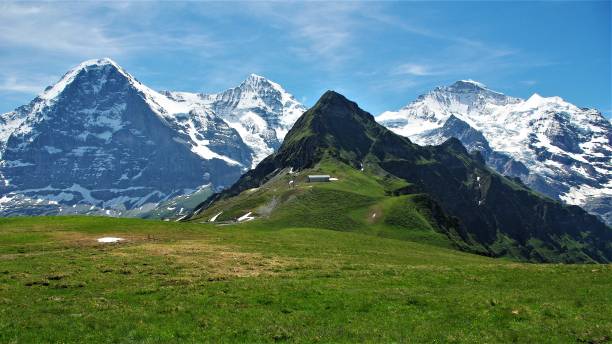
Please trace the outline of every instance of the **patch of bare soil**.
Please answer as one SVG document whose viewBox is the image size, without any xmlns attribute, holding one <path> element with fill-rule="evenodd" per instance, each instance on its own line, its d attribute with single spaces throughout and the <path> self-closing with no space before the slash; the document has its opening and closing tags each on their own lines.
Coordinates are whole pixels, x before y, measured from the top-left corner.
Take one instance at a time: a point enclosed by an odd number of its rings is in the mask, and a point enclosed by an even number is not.
<svg viewBox="0 0 612 344">
<path fill-rule="evenodd" d="M 258 253 L 241 252 L 228 246 L 214 244 L 204 241 L 183 241 L 176 243 L 154 243 L 139 245 L 137 250 L 141 250 L 149 254 L 163 256 L 170 259 L 180 266 L 184 276 L 194 278 L 206 278 L 210 280 L 220 280 L 232 277 L 250 277 L 276 274 L 284 270 L 291 262 L 284 258 L 265 256 Z"/>
</svg>

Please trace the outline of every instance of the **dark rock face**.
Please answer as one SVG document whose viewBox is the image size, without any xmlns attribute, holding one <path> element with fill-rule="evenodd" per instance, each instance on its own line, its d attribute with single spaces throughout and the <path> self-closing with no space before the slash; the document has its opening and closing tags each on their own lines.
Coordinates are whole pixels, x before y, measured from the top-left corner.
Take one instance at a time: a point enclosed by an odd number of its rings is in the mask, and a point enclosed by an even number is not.
<svg viewBox="0 0 612 344">
<path fill-rule="evenodd" d="M 147 95 L 121 70 L 111 63 L 101 63 L 83 67 L 53 100 L 38 98 L 20 111 L 28 114 L 22 126 L 10 135 L 4 148 L 0 173 L 7 182 L 0 186 L 0 195 L 15 193 L 36 198 L 45 193 L 65 207 L 88 204 L 117 211 L 134 209 L 149 203 L 154 203 L 206 184 L 219 188 L 229 185 L 239 177 L 244 167 L 216 157 L 205 159 L 194 151 L 194 142 L 180 124 L 190 118 L 199 126 L 198 139 L 210 141 L 208 147 L 215 152 L 248 166 L 251 162 L 248 150 L 237 133 L 218 118 L 193 113 L 162 117 L 147 100 Z M 37 205 L 33 203 L 31 213 L 36 214 Z M 22 204 L 24 213 L 28 213 L 27 205 Z"/>
<path fill-rule="evenodd" d="M 556 146 L 565 151 L 575 153 L 581 153 L 582 151 L 579 145 L 580 141 L 576 129 L 571 127 L 564 115 L 559 113 L 555 113 L 551 115 L 553 118 L 551 126 L 546 129 L 545 134 L 550 140 L 552 145 Z"/>
<path fill-rule="evenodd" d="M 465 250 L 492 256 L 511 256 L 531 261 L 600 262 L 612 262 L 612 229 L 577 206 L 567 206 L 533 192 L 523 184 L 493 172 L 480 160 L 471 155 L 458 139 L 452 138 L 437 146 L 419 146 L 377 124 L 372 116 L 338 93 L 327 91 L 318 103 L 304 114 L 288 134 L 279 151 L 265 159 L 257 168 L 245 174 L 229 189 L 213 196 L 200 207 L 206 207 L 218 200 L 239 195 L 242 191 L 262 185 L 282 169 L 287 168 L 301 169 L 311 167 L 325 157 L 330 157 L 356 167 L 367 159 L 369 164 L 375 163 L 384 171 L 409 182 L 411 186 L 402 192 L 426 194 L 444 214 L 436 216 L 445 224 L 442 229 L 457 246 Z M 464 133 L 478 143 L 479 135 L 467 129 Z M 461 122 L 453 126 L 461 128 Z"/>
</svg>

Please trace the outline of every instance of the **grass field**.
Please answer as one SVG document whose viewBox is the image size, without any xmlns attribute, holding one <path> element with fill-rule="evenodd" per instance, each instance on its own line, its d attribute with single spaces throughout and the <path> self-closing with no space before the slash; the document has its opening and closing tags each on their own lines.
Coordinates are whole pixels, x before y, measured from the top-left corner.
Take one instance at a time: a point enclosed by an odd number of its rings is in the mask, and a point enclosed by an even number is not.
<svg viewBox="0 0 612 344">
<path fill-rule="evenodd" d="M 358 233 L 308 228 L 269 228 L 257 222 L 231 226 L 88 217 L 43 217 L 0 219 L 0 342 L 96 342 L 361 342 L 440 342 L 603 343 L 612 341 L 612 267 L 608 265 L 549 265 L 525 264 L 473 255 L 433 245 Z M 103 236 L 119 236 L 128 240 L 119 244 L 99 244 L 95 239 Z M 391 212 L 394 204 L 384 204 Z"/>
</svg>

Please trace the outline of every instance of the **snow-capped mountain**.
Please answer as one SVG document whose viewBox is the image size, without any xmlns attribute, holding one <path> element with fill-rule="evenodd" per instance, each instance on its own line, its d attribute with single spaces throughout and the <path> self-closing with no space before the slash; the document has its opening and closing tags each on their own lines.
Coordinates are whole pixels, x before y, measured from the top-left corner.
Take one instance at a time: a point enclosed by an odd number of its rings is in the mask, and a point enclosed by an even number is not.
<svg viewBox="0 0 612 344">
<path fill-rule="evenodd" d="M 253 144 L 242 130 L 254 127 L 245 121 L 241 122 L 243 109 L 270 109 L 270 113 L 260 112 L 261 117 L 271 121 L 269 127 L 260 126 L 248 132 L 252 137 L 257 128 L 263 136 L 267 129 L 282 132 L 294 114 L 283 115 L 284 105 L 292 109 L 301 109 L 301 105 L 277 85 L 261 77 L 249 77 L 235 92 L 246 94 L 232 103 L 228 96 L 228 109 L 221 117 L 214 112 L 221 109 L 221 101 L 210 101 L 214 96 L 201 96 L 207 101 L 185 101 L 176 93 L 159 93 L 142 84 L 110 59 L 84 61 L 64 75 L 58 83 L 49 87 L 31 102 L 11 112 L 0 115 L 0 215 L 62 213 L 104 213 L 112 215 L 124 215 L 137 210 L 146 210 L 172 197 L 207 188 L 218 190 L 233 183 L 243 172 L 251 167 L 257 155 Z M 273 148 L 278 135 L 270 135 L 269 146 Z M 224 119 L 234 116 L 240 125 Z M 191 94 L 179 93 L 184 97 L 200 98 Z M 229 109 L 231 104 L 238 110 L 235 115 Z M 260 91 L 268 84 L 271 91 Z M 253 107 L 246 106 L 248 100 L 253 101 Z"/>
<path fill-rule="evenodd" d="M 490 166 L 502 173 L 517 177 L 534 189 L 549 196 L 584 208 L 591 213 L 601 216 L 608 224 L 612 224 L 612 125 L 598 110 L 577 107 L 558 97 L 545 97 L 535 94 L 528 99 L 515 98 L 490 90 L 483 84 L 470 80 L 463 80 L 448 86 L 436 88 L 399 110 L 381 113 L 377 118 L 380 123 L 420 144 L 438 144 L 450 137 L 458 137 L 468 149 L 480 151 Z"/>
<path fill-rule="evenodd" d="M 252 74 L 237 87 L 215 94 L 199 94 L 183 92 L 164 92 L 170 99 L 193 106 L 201 106 L 209 108 L 226 121 L 230 127 L 236 130 L 244 141 L 252 150 L 251 158 L 253 167 L 279 147 L 285 135 L 306 108 L 278 84 L 258 75 Z"/>
</svg>

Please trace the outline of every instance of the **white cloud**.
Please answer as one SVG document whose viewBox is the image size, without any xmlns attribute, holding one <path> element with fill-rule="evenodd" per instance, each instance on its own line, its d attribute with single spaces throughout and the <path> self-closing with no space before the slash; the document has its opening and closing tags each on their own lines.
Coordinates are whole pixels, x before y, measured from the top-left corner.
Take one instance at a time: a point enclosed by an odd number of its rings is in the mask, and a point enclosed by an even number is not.
<svg viewBox="0 0 612 344">
<path fill-rule="evenodd" d="M 132 58 L 138 54 L 148 54 L 170 52 L 174 54 L 187 53 L 191 56 L 209 57 L 223 49 L 223 42 L 217 41 L 209 34 L 185 25 L 176 27 L 158 20 L 161 9 L 159 4 L 155 6 L 145 3 L 91 2 L 45 2 L 41 3 L 19 2 L 0 2 L 0 91 L 9 93 L 38 94 L 48 85 L 58 80 L 67 69 L 86 59 L 105 57 L 110 57 L 119 61 Z M 53 78 L 40 74 L 54 71 L 58 73 Z"/>
<path fill-rule="evenodd" d="M 65 4 L 61 6 L 54 6 L 48 4 L 12 3 L 8 2 L 0 5 L 0 40 L 5 48 L 22 48 L 30 49 L 37 53 L 56 53 L 85 56 L 119 55 L 122 51 L 118 41 L 107 34 L 105 28 L 91 16 L 84 14 L 91 8 Z"/>
<path fill-rule="evenodd" d="M 307 2 L 303 3 L 253 2 L 249 4 L 250 14 L 266 19 L 270 26 L 276 26 L 281 34 L 289 36 L 288 45 L 289 50 L 304 60 L 317 63 L 322 67 L 333 68 L 359 54 L 357 41 L 359 29 L 366 25 L 361 15 L 376 6 L 374 3 L 344 2 Z"/>
<path fill-rule="evenodd" d="M 186 49 L 196 53 L 206 53 L 220 48 L 220 44 L 204 33 L 195 33 L 188 30 L 179 31 L 163 30 L 161 23 L 156 23 L 149 17 L 156 17 L 157 8 L 140 3 L 103 3 L 95 2 L 73 3 L 45 3 L 37 4 L 8 2 L 0 4 L 0 42 L 4 48 L 25 48 L 40 53 L 67 55 L 85 59 L 95 57 L 111 56 L 116 58 L 137 51 L 158 48 L 166 50 L 181 50 Z M 125 26 L 129 22 L 131 26 Z"/>
<path fill-rule="evenodd" d="M 34 84 L 28 83 L 24 83 L 20 81 L 14 77 L 10 77 L 0 81 L 0 91 L 14 92 L 21 93 L 36 93 L 41 91 L 40 84 L 36 83 Z"/>
<path fill-rule="evenodd" d="M 402 64 L 396 67 L 393 74 L 398 75 L 426 76 L 439 74 L 437 72 L 433 71 L 431 67 L 421 64 L 409 63 L 405 63 L 407 64 Z"/>
</svg>

